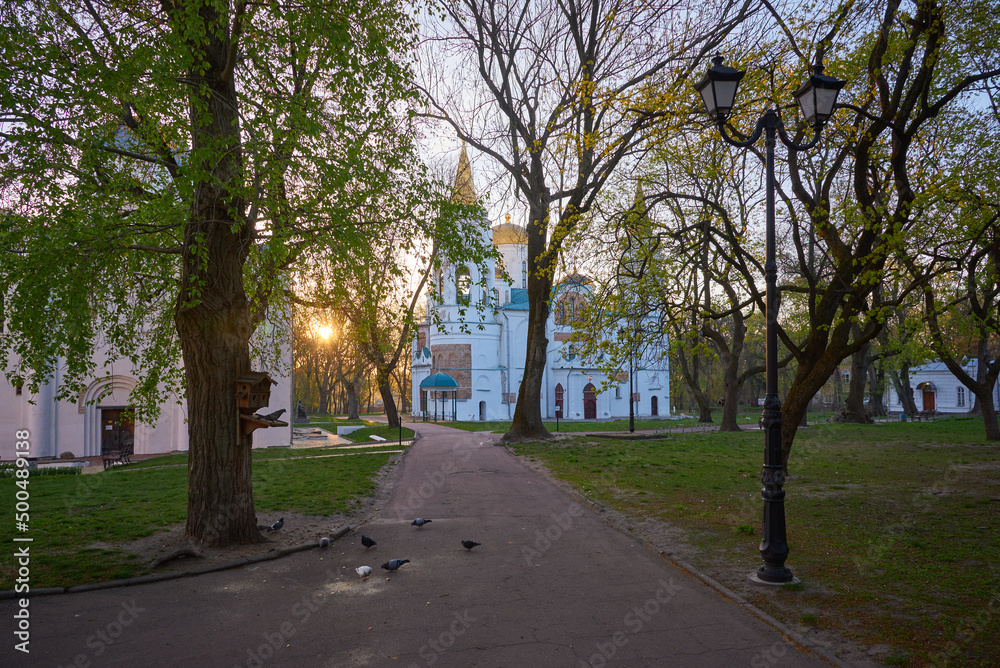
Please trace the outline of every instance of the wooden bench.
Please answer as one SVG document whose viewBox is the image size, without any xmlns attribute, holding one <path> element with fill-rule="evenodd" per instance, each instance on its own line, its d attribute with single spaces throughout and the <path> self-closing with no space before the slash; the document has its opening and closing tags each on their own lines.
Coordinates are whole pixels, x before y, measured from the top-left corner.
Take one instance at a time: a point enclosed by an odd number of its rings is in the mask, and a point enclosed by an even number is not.
<svg viewBox="0 0 1000 668">
<path fill-rule="evenodd" d="M 130 457 L 133 453 L 134 447 L 134 443 L 129 443 L 118 449 L 108 449 L 102 451 L 102 458 L 105 471 L 112 466 L 131 464 Z"/>
<path fill-rule="evenodd" d="M 920 411 L 915 415 L 913 417 L 914 421 L 931 421 L 935 420 L 936 416 L 936 411 L 931 410 L 929 411 Z"/>
</svg>

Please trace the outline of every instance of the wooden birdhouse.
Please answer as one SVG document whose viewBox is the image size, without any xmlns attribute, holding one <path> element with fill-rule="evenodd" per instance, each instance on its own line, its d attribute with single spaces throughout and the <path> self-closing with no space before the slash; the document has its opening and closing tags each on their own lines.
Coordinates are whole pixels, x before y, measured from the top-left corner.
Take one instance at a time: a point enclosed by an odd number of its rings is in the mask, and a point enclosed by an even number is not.
<svg viewBox="0 0 1000 668">
<path fill-rule="evenodd" d="M 248 372 L 237 378 L 236 383 L 237 389 L 236 393 L 238 410 L 243 414 L 250 414 L 269 405 L 271 390 L 271 386 L 278 384 L 265 372 Z"/>
</svg>

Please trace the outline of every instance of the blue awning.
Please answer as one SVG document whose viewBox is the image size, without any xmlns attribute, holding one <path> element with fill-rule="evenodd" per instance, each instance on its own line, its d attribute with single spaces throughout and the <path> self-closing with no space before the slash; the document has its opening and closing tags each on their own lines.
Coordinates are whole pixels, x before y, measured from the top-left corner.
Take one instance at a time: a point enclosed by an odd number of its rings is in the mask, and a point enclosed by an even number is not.
<svg viewBox="0 0 1000 668">
<path fill-rule="evenodd" d="M 437 373 L 429 376 L 420 383 L 419 387 L 423 390 L 441 391 L 448 390 L 458 390 L 458 383 L 454 378 L 445 373 Z"/>
</svg>

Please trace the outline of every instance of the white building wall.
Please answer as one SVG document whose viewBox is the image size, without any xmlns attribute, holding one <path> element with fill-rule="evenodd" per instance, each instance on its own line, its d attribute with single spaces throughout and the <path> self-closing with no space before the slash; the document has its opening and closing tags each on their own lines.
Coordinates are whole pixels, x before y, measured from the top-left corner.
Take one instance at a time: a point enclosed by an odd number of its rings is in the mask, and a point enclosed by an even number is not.
<svg viewBox="0 0 1000 668">
<path fill-rule="evenodd" d="M 136 384 L 137 371 L 128 362 L 118 361 L 108 370 L 110 375 L 94 379 L 76 401 L 54 401 L 56 384 L 60 381 L 58 370 L 51 382 L 42 386 L 37 396 L 29 396 L 26 387 L 19 397 L 15 387 L 4 379 L 0 384 L 0 459 L 9 460 L 15 457 L 15 431 L 29 429 L 32 457 L 55 457 L 68 452 L 77 457 L 101 455 L 101 410 L 113 408 L 127 408 L 130 404 L 128 394 Z M 186 400 L 171 394 L 164 396 L 159 419 L 152 425 L 136 422 L 134 448 L 135 454 L 155 454 L 188 449 Z M 282 418 L 289 422 L 289 427 L 260 429 L 254 431 L 254 447 L 289 445 L 292 439 L 291 426 L 291 379 L 287 373 L 271 372 L 278 384 L 271 387 L 272 410 L 287 408 Z M 290 368 L 291 347 L 285 347 L 283 367 Z M 104 355 L 98 353 L 97 369 L 103 368 Z M 7 369 L 12 367 L 14 359 L 7 359 Z"/>
<path fill-rule="evenodd" d="M 910 386 L 913 390 L 914 401 L 918 410 L 924 410 L 924 399 L 922 390 L 916 389 L 924 383 L 932 383 L 933 390 L 935 410 L 944 413 L 966 413 L 974 407 L 975 397 L 951 372 L 942 362 L 933 363 L 910 368 Z M 891 412 L 902 412 L 902 404 L 894 386 L 890 384 L 886 394 L 886 408 Z M 966 373 L 975 378 L 977 371 L 977 360 L 968 360 L 965 369 Z M 994 405 L 1000 411 L 1000 385 L 995 385 L 992 393 Z M 964 402 L 959 405 L 959 391 L 961 387 Z"/>
</svg>

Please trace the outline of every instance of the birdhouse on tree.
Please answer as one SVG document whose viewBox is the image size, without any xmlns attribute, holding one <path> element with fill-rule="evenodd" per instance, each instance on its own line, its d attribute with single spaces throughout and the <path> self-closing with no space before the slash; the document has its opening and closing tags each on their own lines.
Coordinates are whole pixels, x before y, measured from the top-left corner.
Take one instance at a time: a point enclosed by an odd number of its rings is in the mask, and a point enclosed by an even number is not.
<svg viewBox="0 0 1000 668">
<path fill-rule="evenodd" d="M 266 372 L 248 372 L 236 379 L 237 389 L 236 393 L 237 403 L 240 413 L 251 414 L 260 409 L 269 405 L 271 389 L 271 385 L 277 384 Z"/>
<path fill-rule="evenodd" d="M 247 435 L 260 428 L 289 426 L 287 423 L 278 419 L 285 409 L 261 416 L 255 412 L 259 409 L 269 406 L 271 390 L 271 386 L 277 384 L 268 374 L 261 372 L 248 372 L 236 379 L 236 397 L 242 434 Z"/>
</svg>

